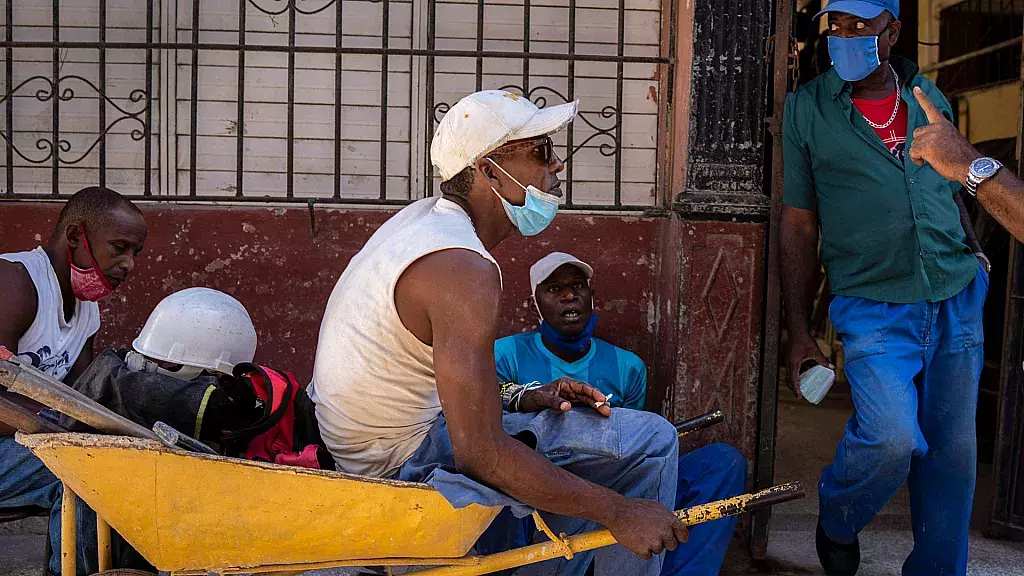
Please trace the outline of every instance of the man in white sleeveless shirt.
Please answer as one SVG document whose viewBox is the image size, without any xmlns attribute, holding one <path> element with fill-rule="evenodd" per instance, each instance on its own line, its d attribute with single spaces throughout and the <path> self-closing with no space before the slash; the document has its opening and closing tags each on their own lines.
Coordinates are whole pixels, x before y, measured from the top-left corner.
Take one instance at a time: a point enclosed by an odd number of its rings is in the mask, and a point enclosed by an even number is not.
<svg viewBox="0 0 1024 576">
<path fill-rule="evenodd" d="M 123 283 L 134 266 L 147 234 L 147 226 L 140 210 L 126 198 L 107 188 L 91 187 L 80 191 L 68 199 L 46 244 L 28 252 L 0 254 L 0 344 L 24 360 L 57 379 L 71 383 L 87 368 L 93 358 L 93 338 L 100 325 L 98 302 Z M 36 457 L 14 441 L 12 430 L 0 423 L 0 509 L 33 506 L 50 509 L 50 538 L 56 552 L 50 560 L 50 572 L 60 575 L 60 483 Z M 85 506 L 79 506 L 79 575 L 97 571 L 95 555 L 95 517 Z M 38 413 L 43 407 L 24 397 L 0 390 L 4 397 Z"/>
<path fill-rule="evenodd" d="M 501 272 L 489 251 L 517 231 L 527 237 L 541 232 L 555 216 L 561 194 L 557 175 L 565 167 L 555 154 L 549 135 L 565 127 L 577 115 L 577 102 L 540 110 L 526 99 L 503 91 L 486 91 L 467 96 L 448 111 L 432 140 L 431 161 L 440 171 L 442 196 L 417 201 L 386 222 L 351 261 L 332 292 L 321 327 L 311 390 L 322 435 L 342 472 L 415 481 L 461 478 L 467 482 L 441 491 L 455 505 L 496 502 L 478 497 L 484 491 L 542 510 L 554 533 L 576 534 L 603 524 L 622 544 L 597 552 L 597 573 L 601 574 L 657 575 L 661 569 L 662 553 L 688 538 L 686 529 L 668 509 L 674 502 L 678 451 L 675 429 L 658 415 L 622 409 L 611 410 L 600 390 L 566 379 L 533 388 L 496 383 L 494 350 L 501 308 Z M 593 552 L 519 569 L 519 574 L 583 574 L 594 556 Z"/>
</svg>

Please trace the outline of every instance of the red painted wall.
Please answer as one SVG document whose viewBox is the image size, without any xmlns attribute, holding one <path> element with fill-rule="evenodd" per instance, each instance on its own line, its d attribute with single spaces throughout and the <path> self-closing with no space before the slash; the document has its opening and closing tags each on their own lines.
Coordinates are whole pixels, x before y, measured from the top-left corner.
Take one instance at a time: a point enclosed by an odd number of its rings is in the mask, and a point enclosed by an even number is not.
<svg viewBox="0 0 1024 576">
<path fill-rule="evenodd" d="M 529 298 L 528 268 L 538 259 L 554 250 L 570 252 L 594 266 L 596 303 L 600 318 L 598 336 L 637 353 L 649 367 L 648 407 L 676 421 L 720 407 L 727 413 L 727 424 L 693 436 L 685 444 L 688 449 L 716 439 L 734 444 L 750 458 L 755 455 L 762 299 L 764 226 L 759 224 L 684 221 L 673 215 L 650 217 L 563 213 L 541 236 L 509 239 L 494 251 L 504 276 L 503 335 L 534 328 L 538 319 Z M 315 233 L 307 207 L 204 206 L 142 202 L 150 230 L 145 251 L 128 283 L 101 306 L 104 319 L 97 346 L 128 346 L 160 298 L 190 286 L 208 286 L 232 294 L 248 308 L 260 336 L 256 361 L 291 370 L 304 382 L 310 377 L 322 312 L 336 281 L 353 255 L 394 210 L 315 208 Z M 49 237 L 61 204 L 34 202 L 0 202 L 0 253 L 30 249 Z"/>
<path fill-rule="evenodd" d="M 307 207 L 196 206 L 141 202 L 150 229 L 146 247 L 131 278 L 113 297 L 102 303 L 103 325 L 97 341 L 100 347 L 129 345 L 158 301 L 169 293 L 196 285 L 220 289 L 239 299 L 248 308 L 259 334 L 257 361 L 292 370 L 303 382 L 310 377 L 320 320 L 332 288 L 353 255 L 394 210 L 315 208 L 315 235 Z M 636 352 L 647 362 L 653 361 L 656 339 L 653 304 L 659 257 L 658 233 L 668 219 L 562 214 L 546 233 L 531 239 L 517 238 L 505 242 L 494 251 L 504 276 L 504 335 L 535 328 L 538 316 L 529 300 L 529 266 L 552 250 L 569 251 L 596 268 L 595 287 L 600 321 L 597 335 Z M 0 203 L 0 253 L 31 249 L 49 237 L 60 208 L 60 203 Z"/>
</svg>

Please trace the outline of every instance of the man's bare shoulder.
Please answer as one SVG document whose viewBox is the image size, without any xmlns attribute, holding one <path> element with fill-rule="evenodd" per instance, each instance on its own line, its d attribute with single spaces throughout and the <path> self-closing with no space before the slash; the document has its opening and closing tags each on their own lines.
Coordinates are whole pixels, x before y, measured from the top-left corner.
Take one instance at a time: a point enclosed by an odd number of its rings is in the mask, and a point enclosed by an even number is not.
<svg viewBox="0 0 1024 576">
<path fill-rule="evenodd" d="M 38 306 L 38 297 L 35 286 L 26 268 L 21 264 L 0 259 L 0 294 L 5 294 L 0 300 L 0 337 L 7 339 L 21 336 L 31 325 L 36 315 Z M 16 345 L 16 341 L 0 343 L 9 346 Z"/>
<path fill-rule="evenodd" d="M 403 277 L 440 289 L 462 286 L 462 292 L 468 285 L 479 289 L 491 290 L 500 295 L 500 274 L 496 265 L 480 254 L 471 250 L 460 248 L 453 248 L 439 251 L 426 255 L 410 265 Z"/>
</svg>

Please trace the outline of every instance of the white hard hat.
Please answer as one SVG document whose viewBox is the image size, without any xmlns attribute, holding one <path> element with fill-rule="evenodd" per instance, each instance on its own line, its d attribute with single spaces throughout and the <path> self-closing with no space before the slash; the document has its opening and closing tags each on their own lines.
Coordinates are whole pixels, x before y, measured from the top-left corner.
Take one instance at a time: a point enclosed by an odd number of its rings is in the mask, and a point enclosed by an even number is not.
<svg viewBox="0 0 1024 576">
<path fill-rule="evenodd" d="M 578 100 L 565 104 L 540 109 L 526 97 L 500 90 L 487 90 L 468 95 L 452 106 L 441 121 L 431 143 L 430 156 L 432 164 L 438 168 L 442 181 L 447 181 L 497 148 L 508 142 L 552 134 L 562 129 L 576 117 L 578 110 Z"/>
<path fill-rule="evenodd" d="M 149 358 L 231 375 L 234 364 L 252 362 L 257 344 L 257 336 L 252 322 L 244 306 L 231 296 L 213 289 L 198 287 L 183 290 L 167 296 L 153 310 L 139 335 L 132 344 L 135 351 Z"/>
</svg>

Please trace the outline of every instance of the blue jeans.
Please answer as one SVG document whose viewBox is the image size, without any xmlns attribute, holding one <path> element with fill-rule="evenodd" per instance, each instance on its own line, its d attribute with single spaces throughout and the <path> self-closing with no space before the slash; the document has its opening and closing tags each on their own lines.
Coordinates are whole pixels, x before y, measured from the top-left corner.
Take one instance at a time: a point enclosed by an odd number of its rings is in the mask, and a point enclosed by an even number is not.
<svg viewBox="0 0 1024 576">
<path fill-rule="evenodd" d="M 746 490 L 747 462 L 744 456 L 735 448 L 726 444 L 715 443 L 680 456 L 675 509 L 681 509 L 742 494 Z M 689 542 L 681 545 L 674 551 L 666 553 L 662 576 L 713 576 L 719 573 L 738 521 L 738 515 L 691 527 Z"/>
<path fill-rule="evenodd" d="M 681 509 L 742 494 L 746 490 L 747 462 L 743 455 L 731 445 L 716 443 L 679 456 L 677 489 L 674 509 Z M 718 574 L 736 527 L 738 515 L 691 527 L 689 542 L 665 554 L 661 576 L 713 576 Z M 477 544 L 478 553 L 488 554 L 526 545 L 531 541 L 536 530 L 532 518 L 515 519 L 509 509 L 505 509 Z"/>
<path fill-rule="evenodd" d="M 846 434 L 837 449 L 835 461 L 823 470 L 820 485 L 820 522 L 826 534 L 835 541 L 849 544 L 905 482 L 909 481 L 915 547 L 903 566 L 903 576 L 964 575 L 967 567 L 968 533 L 976 475 L 976 443 L 975 420 L 979 380 L 983 364 L 982 312 L 988 288 L 988 276 L 982 269 L 968 287 L 952 298 L 936 303 L 890 304 L 853 297 L 837 297 L 829 308 L 832 322 L 842 339 L 846 362 L 845 369 L 852 391 L 855 412 L 846 425 Z"/>
<path fill-rule="evenodd" d="M 63 491 L 61 482 L 26 448 L 17 443 L 13 437 L 4 436 L 0 438 L 0 509 L 33 506 L 50 510 L 49 533 L 53 553 L 49 563 L 50 573 L 59 576 L 61 572 L 61 504 Z M 81 499 L 77 499 L 77 576 L 84 576 L 98 571 L 96 543 L 96 515 Z"/>
<path fill-rule="evenodd" d="M 678 463 L 678 441 L 673 426 L 659 415 L 625 409 L 615 409 L 609 419 L 584 408 L 561 414 L 548 411 L 534 414 L 506 413 L 502 422 L 506 432 L 528 444 L 554 464 L 580 477 L 615 491 L 629 498 L 657 500 L 667 507 L 674 505 Z M 522 567 L 515 573 L 520 576 L 549 575 L 582 576 L 596 555 L 596 576 L 659 576 L 662 566 L 662 554 L 646 562 L 620 545 L 577 554 L 570 560 L 562 558 Z M 433 426 L 424 442 L 399 472 L 397 479 L 409 481 L 424 481 L 427 471 L 437 464 L 454 470 L 454 458 L 445 420 L 442 415 Z M 542 516 L 553 532 L 574 535 L 599 528 L 594 522 L 542 512 Z M 492 524 L 492 529 L 513 535 L 522 523 L 505 510 Z"/>
</svg>

